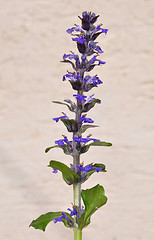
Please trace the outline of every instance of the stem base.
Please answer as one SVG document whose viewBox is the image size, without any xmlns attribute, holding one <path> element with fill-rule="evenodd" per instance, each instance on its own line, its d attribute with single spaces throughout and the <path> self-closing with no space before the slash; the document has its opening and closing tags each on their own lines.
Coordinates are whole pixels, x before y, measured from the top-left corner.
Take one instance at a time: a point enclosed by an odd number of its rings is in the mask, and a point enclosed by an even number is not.
<svg viewBox="0 0 154 240">
<path fill-rule="evenodd" d="M 82 230 L 80 230 L 76 228 L 74 230 L 74 240 L 82 240 Z"/>
</svg>

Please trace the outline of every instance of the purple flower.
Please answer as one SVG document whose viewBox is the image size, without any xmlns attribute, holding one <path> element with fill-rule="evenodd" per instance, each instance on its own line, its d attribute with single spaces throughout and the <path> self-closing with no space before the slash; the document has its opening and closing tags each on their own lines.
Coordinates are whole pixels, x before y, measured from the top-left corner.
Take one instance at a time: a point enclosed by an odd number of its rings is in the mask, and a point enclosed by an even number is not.
<svg viewBox="0 0 154 240">
<path fill-rule="evenodd" d="M 56 218 L 53 218 L 53 222 L 55 223 L 60 222 L 62 222 L 62 216 L 60 216 Z"/>
<path fill-rule="evenodd" d="M 79 65 L 80 64 L 79 57 L 78 55 L 73 53 L 74 52 L 70 52 L 73 54 L 65 54 L 63 55 L 63 59 L 65 62 L 67 58 L 71 60 L 74 59 L 75 60 L 77 65 Z"/>
<path fill-rule="evenodd" d="M 86 85 L 92 84 L 96 86 L 96 85 L 104 83 L 97 77 L 97 75 L 92 77 L 88 75 L 84 78 L 85 86 L 86 88 Z"/>
<path fill-rule="evenodd" d="M 55 144 L 58 144 L 60 146 L 64 145 L 66 143 L 69 147 L 70 145 L 70 143 L 67 137 L 66 136 L 62 136 L 65 138 L 55 141 Z"/>
<path fill-rule="evenodd" d="M 83 214 L 85 210 L 86 209 L 82 206 L 81 210 L 81 214 Z"/>
<path fill-rule="evenodd" d="M 98 56 L 94 55 L 96 56 L 92 56 L 94 57 L 90 59 L 89 63 L 92 64 L 96 62 L 97 60 L 98 64 L 98 65 L 107 63 L 96 58 Z"/>
<path fill-rule="evenodd" d="M 81 36 L 77 38 L 72 38 L 72 40 L 77 42 L 81 44 L 82 44 L 87 41 L 86 40 L 83 36 Z"/>
<path fill-rule="evenodd" d="M 76 215 L 78 218 L 77 206 L 73 206 L 73 210 L 69 209 L 71 208 L 66 209 L 70 211 L 70 213 L 69 215 L 71 216 Z"/>
<path fill-rule="evenodd" d="M 84 104 L 90 103 L 91 102 L 97 98 L 93 98 L 94 94 L 89 97 L 88 98 L 85 102 Z M 101 102 L 96 102 L 99 104 L 102 102 L 100 101 Z"/>
<path fill-rule="evenodd" d="M 100 46 L 96 46 L 95 50 L 99 53 L 103 53 L 102 48 L 101 50 Z"/>
<path fill-rule="evenodd" d="M 79 17 L 82 21 L 82 27 L 83 29 L 88 31 L 89 30 L 93 28 L 94 27 L 93 25 L 96 21 L 99 16 L 100 15 L 96 16 L 95 13 L 91 13 L 91 12 L 84 11 L 82 14 L 82 19 L 79 15 Z"/>
<path fill-rule="evenodd" d="M 65 31 L 69 34 L 70 34 L 74 31 L 80 32 L 83 33 L 83 31 L 80 26 L 77 25 L 77 26 L 67 29 L 67 31 Z"/>
<path fill-rule="evenodd" d="M 86 96 L 84 96 L 80 91 L 79 94 L 74 94 L 73 96 L 78 100 L 81 102 L 84 100 L 86 100 L 84 99 L 88 97 Z"/>
<path fill-rule="evenodd" d="M 53 173 L 57 173 L 59 171 L 55 168 L 53 168 Z"/>
<path fill-rule="evenodd" d="M 73 137 L 73 140 L 76 142 L 80 143 L 81 142 L 86 143 L 90 141 L 95 141 L 93 142 L 100 141 L 99 139 L 90 138 L 91 135 L 89 135 L 85 138 L 82 138 L 82 136 L 80 133 L 77 137 Z"/>
<path fill-rule="evenodd" d="M 81 79 L 80 73 L 78 72 L 72 72 L 74 73 L 68 72 L 69 73 L 63 76 L 63 81 L 67 80 L 65 79 L 68 78 L 72 81 L 77 81 Z"/>
<path fill-rule="evenodd" d="M 62 222 L 63 219 L 65 219 L 69 221 L 70 221 L 70 218 L 63 212 L 61 212 L 61 216 L 58 217 L 53 219 L 54 224 L 55 223 L 60 222 Z"/>
<path fill-rule="evenodd" d="M 88 22 L 89 18 L 89 13 L 88 15 L 87 11 L 85 11 L 82 13 L 82 17 L 86 19 Z"/>
<path fill-rule="evenodd" d="M 83 167 L 83 163 L 81 164 L 80 164 L 77 166 L 79 170 L 78 169 L 78 173 L 84 172 L 87 173 L 92 170 L 96 170 L 98 172 L 102 170 L 104 168 L 98 167 L 93 167 L 92 164 L 87 165 L 89 166 Z"/>
<path fill-rule="evenodd" d="M 101 28 L 102 24 L 100 24 L 94 29 L 93 34 L 95 34 L 97 32 L 101 30 L 101 32 L 107 34 L 108 29 Z"/>
<path fill-rule="evenodd" d="M 97 43 L 93 41 L 90 41 L 89 46 L 90 49 L 94 51 L 97 51 L 99 53 L 103 53 L 102 49 L 98 46 L 96 45 Z"/>
<path fill-rule="evenodd" d="M 53 120 L 57 122 L 61 119 L 69 119 L 66 114 L 62 112 L 63 114 L 64 115 L 56 118 L 53 118 Z"/>
<path fill-rule="evenodd" d="M 84 123 L 82 122 L 87 123 L 93 123 L 94 122 L 91 118 L 87 118 L 86 115 L 88 114 L 83 114 L 80 118 L 81 123 Z"/>
</svg>

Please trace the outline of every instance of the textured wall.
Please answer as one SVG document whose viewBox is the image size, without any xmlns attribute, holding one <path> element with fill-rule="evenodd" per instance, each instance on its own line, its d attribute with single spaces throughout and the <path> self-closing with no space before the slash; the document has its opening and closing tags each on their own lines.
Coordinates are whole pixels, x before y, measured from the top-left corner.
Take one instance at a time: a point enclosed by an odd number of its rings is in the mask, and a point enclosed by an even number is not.
<svg viewBox="0 0 154 240">
<path fill-rule="evenodd" d="M 65 239 L 70 240 L 74 237 L 72 232 L 64 228 L 62 224 L 50 224 L 45 233 L 28 227 L 30 222 L 41 214 L 49 211 L 62 209 L 66 210 L 72 203 L 72 189 L 63 182 L 60 175 L 53 175 L 47 165 L 50 159 L 65 161 L 68 165 L 72 159 L 63 155 L 61 151 L 53 150 L 46 155 L 43 150 L 67 132 L 61 124 L 58 125 L 52 121 L 52 117 L 58 116 L 62 110 L 68 113 L 66 109 L 51 103 L 51 100 L 62 100 L 66 97 L 72 97 L 72 92 L 68 83 L 61 81 L 62 77 L 71 66 L 60 63 L 63 54 L 76 49 L 75 45 L 65 30 L 73 25 L 80 22 L 77 17 L 84 10 L 93 11 L 100 15 L 99 21 L 103 23 L 105 28 L 109 28 L 108 34 L 98 37 L 104 53 L 102 57 L 108 64 L 95 70 L 105 84 L 95 91 L 95 96 L 102 99 L 102 104 L 98 106 L 89 113 L 89 117 L 95 118 L 95 123 L 102 127 L 92 132 L 94 137 L 113 142 L 113 148 L 94 148 L 82 157 L 85 162 L 100 161 L 106 164 L 108 172 L 104 174 L 97 174 L 84 184 L 82 188 L 91 187 L 98 182 L 104 186 L 108 197 L 108 204 L 100 209 L 92 218 L 92 223 L 84 232 L 84 239 L 111 240 L 154 240 L 154 220 L 153 216 L 154 210 L 153 206 L 154 200 L 154 165 L 153 161 L 154 149 L 154 107 L 153 51 L 154 29 L 153 17 L 154 13 L 154 2 L 150 0 L 94 0 L 80 0 L 76 1 L 72 0 L 0 0 L 0 131 L 0 206 L 1 210 L 0 219 L 0 234 L 2 239 L 9 240 L 38 240 Z"/>
</svg>

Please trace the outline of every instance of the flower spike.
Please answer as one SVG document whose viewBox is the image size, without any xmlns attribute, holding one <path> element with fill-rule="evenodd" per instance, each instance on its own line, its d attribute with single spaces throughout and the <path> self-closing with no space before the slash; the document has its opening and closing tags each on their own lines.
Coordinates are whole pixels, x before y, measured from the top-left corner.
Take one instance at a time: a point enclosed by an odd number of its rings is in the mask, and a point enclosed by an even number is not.
<svg viewBox="0 0 154 240">
<path fill-rule="evenodd" d="M 103 82 L 97 74 L 91 74 L 91 71 L 98 66 L 103 66 L 106 62 L 99 57 L 103 54 L 103 50 L 97 40 L 100 35 L 107 35 L 108 29 L 103 27 L 103 24 L 96 24 L 99 16 L 93 12 L 83 11 L 81 16 L 78 17 L 81 21 L 81 24 L 75 24 L 66 30 L 72 40 L 76 45 L 78 52 L 74 51 L 69 51 L 63 54 L 61 62 L 70 64 L 72 70 L 66 70 L 62 77 L 62 81 L 65 83 L 67 79 L 73 91 L 72 95 L 75 99 L 75 102 L 68 98 L 66 98 L 63 102 L 59 101 L 52 101 L 55 103 L 66 106 L 75 115 L 72 119 L 64 112 L 57 117 L 52 118 L 57 123 L 62 122 L 71 136 L 62 135 L 62 138 L 55 141 L 55 145 L 48 147 L 45 151 L 46 153 L 53 149 L 62 149 L 65 154 L 70 156 L 73 160 L 69 167 L 65 164 L 59 161 L 51 160 L 48 166 L 52 168 L 53 173 L 61 172 L 64 182 L 69 185 L 73 185 L 73 192 L 74 200 L 71 208 L 67 208 L 68 212 L 61 211 L 55 212 L 49 212 L 32 221 L 30 225 L 37 229 L 45 231 L 46 226 L 52 221 L 55 223 L 62 222 L 67 227 L 73 229 L 74 233 L 74 240 L 82 240 L 82 230 L 90 224 L 92 214 L 107 202 L 107 198 L 104 192 L 104 188 L 98 184 L 90 189 L 82 190 L 81 186 L 93 173 L 106 172 L 105 167 L 102 163 L 93 163 L 86 165 L 81 161 L 81 155 L 87 152 L 91 146 L 110 146 L 113 144 L 92 137 L 92 134 L 83 135 L 90 128 L 98 127 L 97 125 L 93 125 L 94 121 L 87 113 L 96 105 L 96 103 L 100 104 L 102 100 L 95 98 L 93 93 L 87 93 L 90 91 L 100 86 Z M 81 198 L 82 198 L 84 206 L 81 205 Z"/>
</svg>

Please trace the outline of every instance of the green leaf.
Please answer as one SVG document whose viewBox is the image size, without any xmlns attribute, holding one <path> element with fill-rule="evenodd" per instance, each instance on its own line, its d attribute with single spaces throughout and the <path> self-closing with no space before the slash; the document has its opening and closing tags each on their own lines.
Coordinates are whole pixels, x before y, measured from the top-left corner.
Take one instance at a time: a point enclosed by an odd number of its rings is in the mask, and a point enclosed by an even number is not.
<svg viewBox="0 0 154 240">
<path fill-rule="evenodd" d="M 69 132 L 77 132 L 78 130 L 78 125 L 76 121 L 72 119 L 60 119 L 64 124 Z"/>
<path fill-rule="evenodd" d="M 61 212 L 51 212 L 44 214 L 39 217 L 35 220 L 33 220 L 31 224 L 30 223 L 29 227 L 31 226 L 35 228 L 35 229 L 39 229 L 43 231 L 45 231 L 45 230 L 47 226 L 53 219 L 58 217 L 61 216 Z M 67 219 L 62 219 L 62 221 L 66 227 L 67 227 L 71 228 L 73 225 L 73 218 L 69 216 L 69 214 L 65 212 L 65 213 L 70 219 L 70 221 L 65 220 Z"/>
<path fill-rule="evenodd" d="M 69 80 L 70 84 L 71 84 L 73 89 L 78 91 L 81 90 L 81 82 L 79 81 L 75 81 L 71 80 L 73 81 Z"/>
<path fill-rule="evenodd" d="M 76 103 L 75 103 L 69 99 L 65 99 L 64 102 L 65 102 L 69 104 L 70 104 L 71 108 L 74 112 L 76 111 L 77 107 Z"/>
<path fill-rule="evenodd" d="M 70 155 L 73 153 L 70 152 L 67 144 L 66 144 L 59 146 L 60 145 L 55 145 L 47 148 L 45 149 L 45 153 L 46 153 L 52 149 L 55 148 L 61 148 L 66 155 Z"/>
<path fill-rule="evenodd" d="M 107 147 L 112 146 L 112 144 L 108 142 L 99 141 L 95 141 L 95 142 L 85 145 L 81 148 L 80 152 L 81 154 L 87 152 L 91 146 L 106 146 Z"/>
<path fill-rule="evenodd" d="M 96 103 L 101 103 L 101 100 L 99 99 L 96 99 L 92 100 L 92 101 L 85 104 L 83 109 L 82 112 L 87 112 L 92 108 L 94 107 Z"/>
<path fill-rule="evenodd" d="M 99 168 L 98 167 L 103 169 L 98 172 L 106 172 L 105 168 L 106 168 L 104 164 L 94 163 L 96 164 L 92 164 L 91 167 L 95 167 Z M 97 172 L 95 168 L 94 170 L 90 170 L 90 171 L 86 173 L 85 178 L 82 182 L 82 183 L 86 181 L 93 173 Z"/>
<path fill-rule="evenodd" d="M 39 229 L 45 231 L 46 227 L 50 221 L 51 222 L 54 218 L 56 218 L 60 216 L 62 215 L 58 212 L 50 212 L 45 214 L 44 214 L 39 217 L 35 220 L 33 220 L 31 224 L 30 223 L 29 227 L 31 226 L 35 228 L 35 229 Z"/>
<path fill-rule="evenodd" d="M 63 61 L 59 61 L 65 63 L 70 63 L 72 66 L 74 70 L 75 68 L 74 62 L 73 64 L 70 60 L 69 60 L 65 60 Z"/>
<path fill-rule="evenodd" d="M 71 107 L 73 106 L 70 106 L 66 103 L 65 103 L 58 101 L 53 101 L 51 102 L 63 105 L 66 105 L 70 111 L 74 112 L 75 110 Z"/>
<path fill-rule="evenodd" d="M 80 130 L 82 134 L 84 132 L 89 128 L 91 128 L 100 127 L 96 125 L 84 124 L 84 126 L 83 124 Z"/>
<path fill-rule="evenodd" d="M 95 211 L 102 206 L 107 203 L 107 198 L 104 193 L 104 187 L 98 184 L 94 187 L 90 189 L 82 190 L 81 195 L 82 198 L 85 206 L 85 210 L 83 214 L 80 217 L 78 223 L 80 229 L 82 229 L 87 226 L 88 226 L 90 222 L 90 218 Z"/>
<path fill-rule="evenodd" d="M 79 182 L 80 180 L 80 176 L 76 173 L 73 172 L 72 169 L 71 169 L 66 165 L 65 164 L 58 161 L 52 160 L 51 160 L 48 166 L 49 167 L 55 168 L 56 169 L 62 172 L 62 175 L 65 182 L 69 185 L 74 184 L 72 183 Z"/>
</svg>

